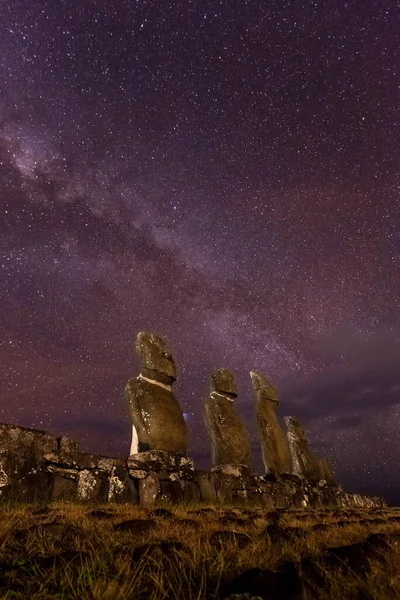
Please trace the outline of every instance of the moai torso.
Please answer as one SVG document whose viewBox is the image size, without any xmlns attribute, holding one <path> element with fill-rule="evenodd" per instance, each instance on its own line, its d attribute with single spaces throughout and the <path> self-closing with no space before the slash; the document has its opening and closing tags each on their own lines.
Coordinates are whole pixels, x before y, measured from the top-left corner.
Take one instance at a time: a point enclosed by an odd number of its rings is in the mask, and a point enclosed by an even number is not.
<svg viewBox="0 0 400 600">
<path fill-rule="evenodd" d="M 211 444 L 212 466 L 227 465 L 243 465 L 251 467 L 251 448 L 249 436 L 239 415 L 236 410 L 234 403 L 237 393 L 236 383 L 231 372 L 226 369 L 218 369 L 212 376 L 212 391 L 206 399 L 204 405 L 204 418 Z"/>
<path fill-rule="evenodd" d="M 136 350 L 142 361 L 141 375 L 129 381 L 125 389 L 126 398 L 132 423 L 132 441 L 130 454 L 150 450 L 156 450 L 186 455 L 187 443 L 187 429 L 182 410 L 172 391 L 172 385 L 176 378 L 176 368 L 171 353 L 165 343 L 158 337 L 152 334 L 142 332 L 137 335 Z"/>
<path fill-rule="evenodd" d="M 318 459 L 319 474 L 319 478 L 320 480 L 324 480 L 330 483 L 334 483 L 334 477 L 332 468 L 328 459 L 324 458 L 319 460 Z"/>
<path fill-rule="evenodd" d="M 284 420 L 288 429 L 287 436 L 290 449 L 294 474 L 306 479 L 320 479 L 320 465 L 309 448 L 307 439 L 305 433 L 298 420 L 293 417 L 285 417 Z"/>
<path fill-rule="evenodd" d="M 266 473 L 271 473 L 277 475 L 291 473 L 291 455 L 287 439 L 277 419 L 276 410 L 279 402 L 276 390 L 269 380 L 264 376 L 259 373 L 250 372 L 253 388 L 256 398 L 256 417 L 261 441 L 262 457 Z"/>
</svg>

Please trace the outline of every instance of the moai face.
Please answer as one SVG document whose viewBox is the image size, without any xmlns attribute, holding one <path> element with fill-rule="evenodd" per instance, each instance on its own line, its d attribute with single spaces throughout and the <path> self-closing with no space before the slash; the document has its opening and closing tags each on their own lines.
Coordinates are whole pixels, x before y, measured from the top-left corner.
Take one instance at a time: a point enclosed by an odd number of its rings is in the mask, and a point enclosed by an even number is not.
<svg viewBox="0 0 400 600">
<path fill-rule="evenodd" d="M 251 445 L 249 436 L 241 419 L 236 409 L 234 400 L 237 396 L 237 386 L 233 374 L 230 370 L 221 368 L 214 371 L 211 376 L 211 392 L 205 400 L 204 407 L 204 415 L 207 432 L 211 443 L 211 454 L 213 467 L 220 467 L 224 465 L 238 465 L 251 467 Z"/>
<path fill-rule="evenodd" d="M 295 417 L 288 416 L 284 417 L 284 421 L 287 427 L 288 433 L 296 439 L 302 441 L 307 442 L 307 438 L 305 432 L 300 423 Z"/>
<path fill-rule="evenodd" d="M 279 400 L 276 388 L 274 386 L 270 380 L 265 376 L 258 372 L 251 371 L 250 374 L 251 379 L 253 388 L 256 392 L 260 399 L 269 400 L 277 405 L 279 404 Z"/>
<path fill-rule="evenodd" d="M 231 371 L 227 369 L 222 368 L 215 371 L 214 372 L 211 377 L 211 390 L 231 398 L 236 398 L 238 393 L 237 386 L 236 382 L 233 375 Z"/>
<path fill-rule="evenodd" d="M 150 450 L 175 453 L 185 456 L 187 445 L 187 429 L 182 410 L 174 395 L 172 388 L 176 375 L 176 368 L 171 352 L 165 342 L 156 335 L 142 331 L 136 338 L 136 351 L 141 360 L 141 371 L 138 376 L 129 380 L 125 389 L 128 408 L 132 423 L 132 437 L 131 454 Z"/>
<path fill-rule="evenodd" d="M 159 337 L 151 333 L 144 332 L 140 332 L 137 336 L 135 348 L 137 354 L 140 358 L 141 362 L 141 371 L 142 375 L 151 379 L 167 384 L 172 384 L 176 379 L 176 366 L 171 351 L 163 340 Z"/>
</svg>

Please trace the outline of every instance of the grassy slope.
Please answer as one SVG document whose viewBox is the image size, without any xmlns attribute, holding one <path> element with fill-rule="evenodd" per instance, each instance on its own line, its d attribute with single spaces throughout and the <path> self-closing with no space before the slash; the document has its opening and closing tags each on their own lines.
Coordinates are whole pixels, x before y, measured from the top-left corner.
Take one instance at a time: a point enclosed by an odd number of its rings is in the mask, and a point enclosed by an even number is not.
<svg viewBox="0 0 400 600">
<path fill-rule="evenodd" d="M 252 511 L 214 507 L 214 512 L 197 515 L 188 512 L 200 507 L 169 507 L 176 517 L 171 519 L 157 517 L 154 531 L 141 533 L 113 530 L 115 525 L 127 519 L 146 519 L 151 511 L 130 505 L 90 506 L 86 504 L 54 503 L 45 508 L 31 505 L 3 506 L 0 512 L 0 599 L 38 599 L 121 600 L 125 599 L 162 600 L 218 599 L 218 587 L 250 567 L 276 570 L 286 560 L 298 561 L 306 557 L 319 557 L 327 548 L 363 541 L 368 534 L 377 532 L 400 533 L 400 510 L 388 509 L 349 511 L 289 511 L 281 513 L 281 524 L 304 528 L 309 532 L 304 539 L 271 543 L 263 532 L 270 521 L 267 511 L 256 509 Z M 371 560 L 372 572 L 363 580 L 355 574 L 342 574 L 337 570 L 328 570 L 326 574 L 330 581 L 330 591 L 321 592 L 321 598 L 349 599 L 358 597 L 359 590 L 366 590 L 371 599 L 400 598 L 400 548 L 393 540 L 390 551 L 384 552 L 383 560 Z M 132 553 L 144 544 L 180 540 L 186 547 L 168 555 L 150 553 L 139 559 L 132 559 Z M 211 535 L 220 529 L 246 533 L 251 538 L 246 548 L 240 549 L 233 543 L 225 543 L 222 550 L 210 542 Z M 318 523 L 332 524 L 328 531 L 312 532 L 311 527 Z M 98 517 L 89 514 L 93 509 L 111 512 L 111 518 Z M 232 511 L 239 519 L 227 523 L 224 515 L 232 518 Z M 61 527 L 44 528 L 40 525 L 59 523 Z M 399 523 L 387 520 L 394 515 L 399 517 Z M 190 519 L 193 523 L 180 523 L 178 519 Z M 340 520 L 349 523 L 338 527 L 335 523 Z M 368 523 L 371 519 L 383 522 Z"/>
</svg>

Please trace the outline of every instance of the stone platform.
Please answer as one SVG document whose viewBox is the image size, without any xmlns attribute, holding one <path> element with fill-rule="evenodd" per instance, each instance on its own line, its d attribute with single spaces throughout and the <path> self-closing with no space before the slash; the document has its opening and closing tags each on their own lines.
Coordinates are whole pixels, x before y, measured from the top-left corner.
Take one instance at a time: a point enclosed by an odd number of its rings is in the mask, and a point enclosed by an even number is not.
<svg viewBox="0 0 400 600">
<path fill-rule="evenodd" d="M 282 476 L 278 478 L 256 475 L 247 467 L 236 465 L 217 466 L 210 471 L 195 470 L 192 459 L 169 453 L 149 451 L 133 455 L 125 459 L 92 455 L 81 451 L 76 442 L 66 437 L 55 437 L 46 432 L 0 423 L 0 501 L 45 502 L 62 499 L 79 501 L 131 503 L 149 507 L 157 502 L 182 503 L 199 503 L 276 508 L 363 507 L 367 508 L 387 506 L 384 498 L 346 493 L 340 486 L 324 481 L 308 481 L 293 475 Z"/>
</svg>

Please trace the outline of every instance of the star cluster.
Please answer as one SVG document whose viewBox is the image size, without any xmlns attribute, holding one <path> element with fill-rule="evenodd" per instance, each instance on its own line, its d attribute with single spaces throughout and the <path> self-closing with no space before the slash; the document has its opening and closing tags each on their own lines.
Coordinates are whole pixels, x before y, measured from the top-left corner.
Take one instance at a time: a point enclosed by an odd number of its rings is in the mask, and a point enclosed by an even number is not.
<svg viewBox="0 0 400 600">
<path fill-rule="evenodd" d="M 278 383 L 281 391 L 280 415 L 293 414 L 303 420 L 315 450 L 332 458 L 340 481 L 358 490 L 375 491 L 400 499 L 396 468 L 399 460 L 400 350 L 399 54 L 398 13 L 395 3 L 378 0 L 277 1 L 153 0 L 107 2 L 103 0 L 55 3 L 50 0 L 4 0 L 0 14 L 0 313 L 1 421 L 50 430 L 76 438 L 86 450 L 123 456 L 129 447 L 130 426 L 122 393 L 126 380 L 139 372 L 131 351 L 136 332 L 147 329 L 165 338 L 173 350 L 180 374 L 175 391 L 188 419 L 191 453 L 198 465 L 208 465 L 208 445 L 202 419 L 202 406 L 212 368 L 231 367 L 238 378 L 240 393 L 237 405 L 253 437 L 255 464 L 261 466 L 248 371 L 259 369 Z"/>
</svg>

